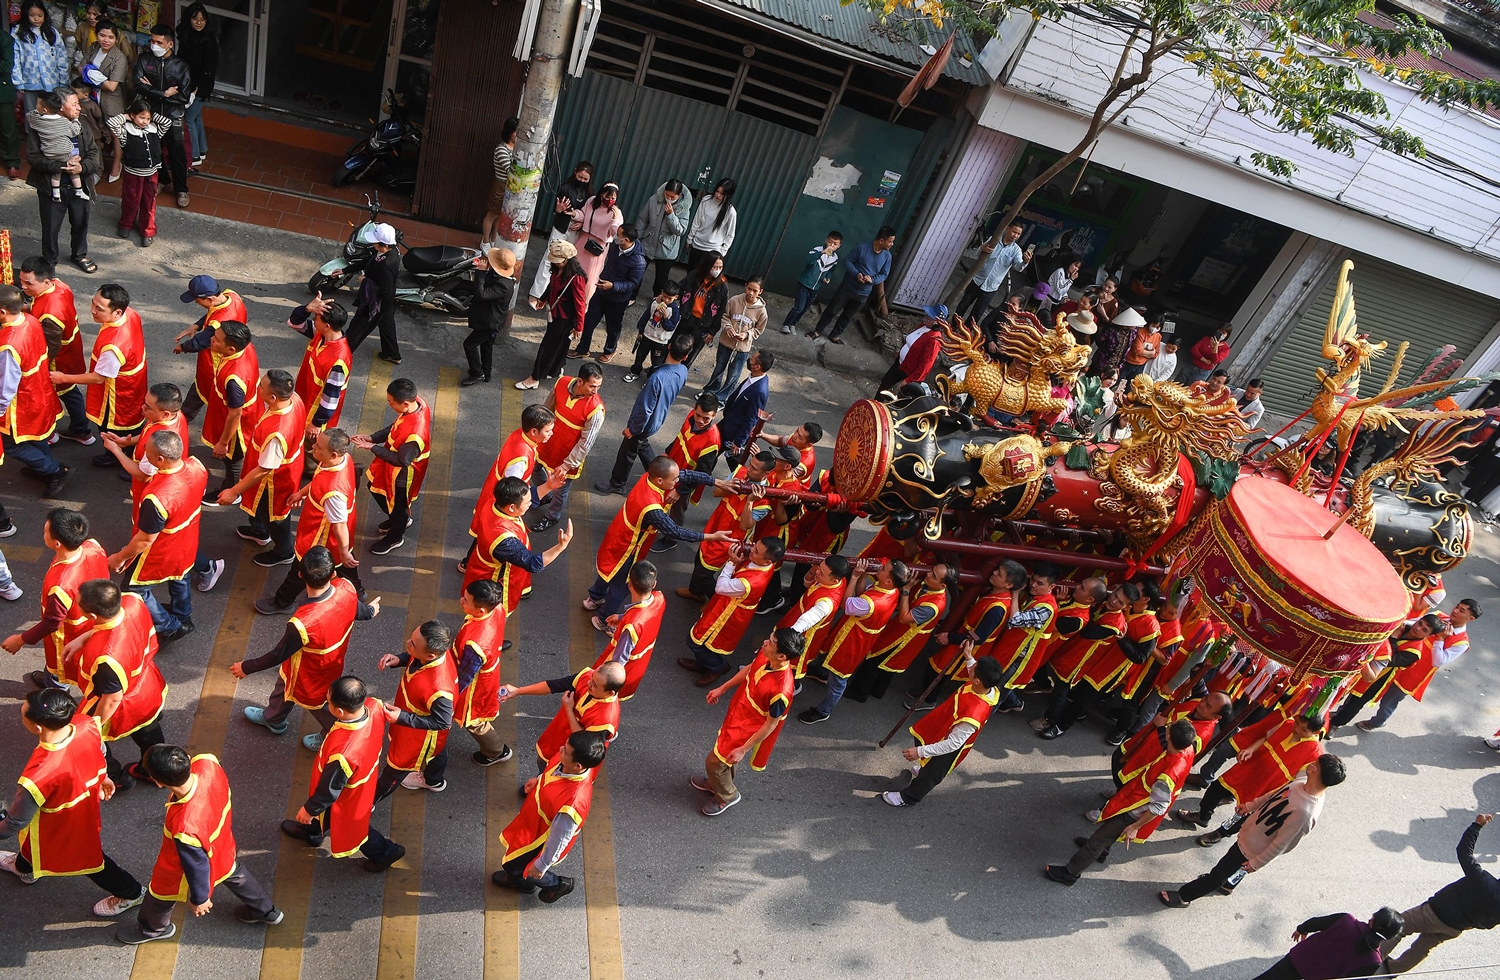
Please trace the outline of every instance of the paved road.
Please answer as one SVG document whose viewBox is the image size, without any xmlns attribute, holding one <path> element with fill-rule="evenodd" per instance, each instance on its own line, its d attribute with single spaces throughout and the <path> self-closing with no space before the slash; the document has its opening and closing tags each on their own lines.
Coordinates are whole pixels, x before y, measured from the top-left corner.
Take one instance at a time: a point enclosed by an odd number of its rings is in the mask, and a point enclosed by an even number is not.
<svg viewBox="0 0 1500 980">
<path fill-rule="evenodd" d="M 516 784 L 531 771 L 530 747 L 555 705 L 526 698 L 507 719 L 520 760 L 482 771 L 467 764 L 468 737 L 456 734 L 448 791 L 438 795 L 401 792 L 376 815 L 409 854 L 383 879 L 281 839 L 276 823 L 304 799 L 311 755 L 242 721 L 242 706 L 264 702 L 273 678 L 265 673 L 235 684 L 227 664 L 270 647 L 284 624 L 250 613 L 250 601 L 273 585 L 234 535 L 235 513 L 205 513 L 204 550 L 227 557 L 231 568 L 214 593 L 198 597 L 197 632 L 158 658 L 171 686 L 164 722 L 169 738 L 221 756 L 233 779 L 241 860 L 270 887 L 289 920 L 266 932 L 233 921 L 228 894 L 212 916 L 187 923 L 179 940 L 128 950 L 87 909 L 99 894 L 86 880 L 0 881 L 0 977 L 194 978 L 560 978 L 953 976 L 1250 978 L 1283 953 L 1291 927 L 1310 914 L 1414 905 L 1458 873 L 1451 849 L 1476 807 L 1500 803 L 1499 758 L 1477 740 L 1500 725 L 1494 702 L 1500 542 L 1486 529 L 1450 589 L 1492 603 L 1495 612 L 1474 627 L 1475 649 L 1440 680 L 1426 705 L 1404 705 L 1388 730 L 1336 739 L 1351 768 L 1311 839 L 1227 897 L 1204 900 L 1185 912 L 1163 910 L 1153 893 L 1200 873 L 1212 859 L 1172 827 L 1067 890 L 1041 879 L 1041 864 L 1065 858 L 1108 777 L 1102 729 L 1088 723 L 1054 743 L 1037 740 L 1021 715 L 997 718 L 961 770 L 917 809 L 891 810 L 875 798 L 901 769 L 896 751 L 872 748 L 900 712 L 892 701 L 847 706 L 820 728 L 790 724 L 767 773 L 744 777 L 745 803 L 711 823 L 695 812 L 702 798 L 689 787 L 721 717 L 673 664 L 694 611 L 672 596 L 656 663 L 642 692 L 628 706 L 581 845 L 563 867 L 582 887 L 550 908 L 486 886 L 500 830 L 516 808 Z M 528 400 L 507 383 L 458 390 L 460 324 L 402 312 L 403 374 L 414 378 L 439 411 L 432 466 L 407 546 L 385 558 L 363 555 L 363 577 L 386 611 L 356 631 L 348 663 L 385 697 L 395 685 L 372 664 L 433 613 L 457 624 L 458 559 L 483 472 Z M 281 326 L 326 243 L 169 212 L 156 248 L 146 252 L 113 238 L 96 238 L 97 281 L 120 280 L 134 293 L 147 326 L 153 379 L 190 380 L 191 360 L 169 355 L 169 339 L 191 316 L 177 298 L 188 275 L 207 270 L 247 297 L 263 365 L 295 366 L 302 341 Z M 619 499 L 579 491 L 571 506 L 579 534 L 566 556 L 540 575 L 509 629 L 518 642 L 502 668 L 507 681 L 553 678 L 593 659 L 599 642 L 576 603 L 592 577 L 592 553 Z M 34 487 L 12 464 L 0 471 L 0 496 L 23 529 L 2 546 L 27 597 L 0 612 L 5 633 L 35 616 L 36 589 L 45 568 Z M 775 376 L 776 424 L 816 419 L 832 430 L 861 381 L 788 360 Z M 161 796 L 138 787 L 105 807 L 106 849 L 143 878 L 160 843 Z M 64 496 L 85 509 L 109 549 L 128 536 L 125 485 L 86 467 L 90 451 L 64 445 L 58 455 L 82 468 Z M 14 710 L 36 653 L 0 660 L 0 773 L 8 781 L 30 749 Z M 370 361 L 374 342 L 362 352 L 345 417 L 366 433 L 384 425 L 387 365 Z M 632 392 L 614 364 L 607 369 L 610 418 L 580 490 L 607 471 Z M 17 236 L 16 256 L 32 252 L 36 220 L 28 193 L 0 187 L 0 212 Z M 1500 963 L 1493 936 L 1455 941 L 1430 961 L 1437 968 Z M 524 322 L 496 354 L 507 381 L 526 374 L 537 330 Z M 663 563 L 668 587 L 686 579 L 692 550 L 681 547 Z M 1492 830 L 1479 849 L 1492 859 L 1498 844 Z M 362 524 L 375 509 L 361 497 Z M 62 273 L 78 289 L 86 276 Z"/>
</svg>

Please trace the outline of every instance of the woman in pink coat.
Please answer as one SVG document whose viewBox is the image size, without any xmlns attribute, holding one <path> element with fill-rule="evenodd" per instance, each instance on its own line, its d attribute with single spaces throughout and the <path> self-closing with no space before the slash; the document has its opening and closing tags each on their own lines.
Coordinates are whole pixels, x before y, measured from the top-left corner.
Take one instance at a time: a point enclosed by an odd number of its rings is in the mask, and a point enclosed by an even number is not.
<svg viewBox="0 0 1500 980">
<path fill-rule="evenodd" d="M 607 248 L 624 222 L 622 213 L 617 205 L 619 186 L 610 181 L 604 184 L 598 193 L 589 199 L 579 208 L 570 228 L 575 232 L 574 244 L 577 251 L 577 260 L 587 276 L 585 302 L 591 299 L 606 259 Z"/>
</svg>

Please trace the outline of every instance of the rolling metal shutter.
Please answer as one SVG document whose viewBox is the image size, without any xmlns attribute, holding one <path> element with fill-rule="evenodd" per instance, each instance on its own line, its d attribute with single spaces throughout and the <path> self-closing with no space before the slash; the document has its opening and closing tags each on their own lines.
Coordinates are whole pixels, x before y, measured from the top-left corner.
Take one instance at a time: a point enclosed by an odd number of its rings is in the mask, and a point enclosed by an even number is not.
<svg viewBox="0 0 1500 980">
<path fill-rule="evenodd" d="M 1407 383 L 1421 370 L 1434 350 L 1447 343 L 1456 346 L 1458 355 L 1467 358 L 1500 320 L 1500 300 L 1462 289 L 1393 264 L 1365 256 L 1353 256 L 1354 268 L 1350 274 L 1360 330 L 1375 340 L 1389 343 L 1386 353 L 1376 359 L 1361 381 L 1361 393 L 1370 396 L 1383 384 L 1400 341 L 1411 342 L 1397 385 Z M 1337 274 L 1336 268 L 1323 286 L 1317 299 L 1288 333 L 1260 373 L 1266 387 L 1262 398 L 1269 412 L 1289 420 L 1307 409 L 1318 388 L 1314 370 L 1329 365 L 1322 357 L 1322 340 L 1333 299 Z M 1246 379 L 1234 378 L 1235 385 Z"/>
</svg>

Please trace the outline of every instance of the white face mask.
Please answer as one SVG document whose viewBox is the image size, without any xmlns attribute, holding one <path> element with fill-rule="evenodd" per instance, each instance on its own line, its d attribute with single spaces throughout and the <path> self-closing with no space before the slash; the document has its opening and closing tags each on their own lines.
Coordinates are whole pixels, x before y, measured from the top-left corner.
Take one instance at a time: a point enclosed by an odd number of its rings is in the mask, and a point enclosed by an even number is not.
<svg viewBox="0 0 1500 980">
<path fill-rule="evenodd" d="M 153 43 L 149 46 L 153 54 L 158 57 L 165 57 L 168 52 L 167 48 L 157 43 Z"/>
</svg>

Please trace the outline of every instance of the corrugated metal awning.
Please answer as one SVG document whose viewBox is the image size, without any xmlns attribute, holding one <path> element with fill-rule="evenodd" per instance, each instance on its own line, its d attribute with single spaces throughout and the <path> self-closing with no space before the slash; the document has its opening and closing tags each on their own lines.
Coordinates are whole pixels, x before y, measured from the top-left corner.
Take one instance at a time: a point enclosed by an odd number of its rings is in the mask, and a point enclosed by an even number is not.
<svg viewBox="0 0 1500 980">
<path fill-rule="evenodd" d="M 821 46 L 837 50 L 854 59 L 913 75 L 928 59 L 931 53 L 925 50 L 912 29 L 892 20 L 882 24 L 879 14 L 857 3 L 843 5 L 837 0 L 698 0 L 703 3 L 729 14 L 750 19 L 767 27 L 811 43 L 817 43 L 810 35 L 823 40 Z M 944 75 L 975 86 L 988 86 L 992 81 L 977 61 L 978 48 L 967 32 L 960 32 L 955 41 L 953 54 L 945 68 Z M 924 42 L 935 50 L 956 30 L 950 25 L 939 31 L 927 24 Z"/>
</svg>

